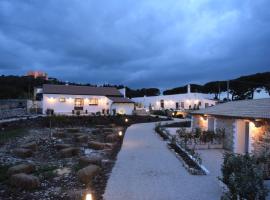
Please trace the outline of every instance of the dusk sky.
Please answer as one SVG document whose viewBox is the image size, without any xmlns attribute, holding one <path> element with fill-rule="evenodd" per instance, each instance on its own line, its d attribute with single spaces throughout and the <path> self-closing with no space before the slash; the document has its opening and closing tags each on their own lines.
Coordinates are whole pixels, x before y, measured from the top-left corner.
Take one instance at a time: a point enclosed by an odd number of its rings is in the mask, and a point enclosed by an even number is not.
<svg viewBox="0 0 270 200">
<path fill-rule="evenodd" d="M 146 0 L 23 0 L 0 0 L 0 74 L 11 74 L 22 75 L 31 70 L 41 70 L 46 72 L 52 77 L 65 81 L 74 81 L 84 83 L 100 84 L 104 83 L 123 84 L 133 88 L 150 87 L 170 88 L 190 83 L 204 83 L 208 81 L 223 80 L 259 72 L 270 71 L 270 0 Z"/>
</svg>

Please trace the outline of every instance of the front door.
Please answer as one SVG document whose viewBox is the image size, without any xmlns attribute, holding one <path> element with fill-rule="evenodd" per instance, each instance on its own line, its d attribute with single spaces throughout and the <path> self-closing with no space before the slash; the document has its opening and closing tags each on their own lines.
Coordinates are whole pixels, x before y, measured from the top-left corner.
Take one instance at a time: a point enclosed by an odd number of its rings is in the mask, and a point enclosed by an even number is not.
<svg viewBox="0 0 270 200">
<path fill-rule="evenodd" d="M 74 105 L 75 103 L 74 108 L 74 110 L 83 110 L 84 101 L 83 98 L 75 98 Z"/>
<path fill-rule="evenodd" d="M 176 107 L 177 111 L 179 108 L 179 104 L 180 103 L 176 102 Z"/>
<path fill-rule="evenodd" d="M 245 122 L 245 153 L 249 153 L 249 122 Z"/>
</svg>

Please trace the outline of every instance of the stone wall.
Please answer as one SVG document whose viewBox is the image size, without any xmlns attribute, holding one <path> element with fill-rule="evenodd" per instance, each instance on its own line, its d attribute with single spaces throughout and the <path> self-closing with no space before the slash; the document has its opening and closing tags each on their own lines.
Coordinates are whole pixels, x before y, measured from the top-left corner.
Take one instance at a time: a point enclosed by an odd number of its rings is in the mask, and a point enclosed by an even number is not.
<svg viewBox="0 0 270 200">
<path fill-rule="evenodd" d="M 252 129 L 253 133 L 252 132 L 253 146 L 253 151 L 252 153 L 257 156 L 260 156 L 263 151 L 267 148 L 270 150 L 270 121 L 267 125 L 267 123 L 262 126 L 258 128 L 254 128 Z"/>
<path fill-rule="evenodd" d="M 234 149 L 234 138 L 235 124 L 235 120 L 233 119 L 220 118 L 216 118 L 216 129 L 224 129 L 225 131 L 224 145 L 224 149 L 231 151 L 235 150 Z"/>
<path fill-rule="evenodd" d="M 19 117 L 27 115 L 27 109 L 25 108 L 15 108 L 17 109 L 12 109 L 0 110 L 0 120 L 2 119 L 6 119 L 15 117 Z"/>
<path fill-rule="evenodd" d="M 0 110 L 16 109 L 19 108 L 27 108 L 27 100 L 25 99 L 1 99 L 0 102 Z"/>
</svg>

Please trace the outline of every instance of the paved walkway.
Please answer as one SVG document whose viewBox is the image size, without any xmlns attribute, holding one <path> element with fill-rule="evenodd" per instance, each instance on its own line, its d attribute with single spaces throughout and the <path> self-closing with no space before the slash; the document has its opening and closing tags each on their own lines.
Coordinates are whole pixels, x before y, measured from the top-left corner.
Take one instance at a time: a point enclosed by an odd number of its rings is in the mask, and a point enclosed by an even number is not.
<svg viewBox="0 0 270 200">
<path fill-rule="evenodd" d="M 133 125 L 127 129 L 126 135 L 123 144 L 122 148 L 118 155 L 118 158 L 108 182 L 104 197 L 105 200 L 185 200 L 211 200 L 220 199 L 221 191 L 218 185 L 217 177 L 219 173 L 216 169 L 220 164 L 222 156 L 221 152 L 216 150 L 210 152 L 209 157 L 207 152 L 203 152 L 202 155 L 203 159 L 206 159 L 205 166 L 209 169 L 210 174 L 206 176 L 197 176 L 191 175 L 183 168 L 181 163 L 171 151 L 167 148 L 166 143 L 159 138 L 159 136 L 154 133 L 154 123 L 149 123 L 145 124 L 139 124 Z"/>
</svg>

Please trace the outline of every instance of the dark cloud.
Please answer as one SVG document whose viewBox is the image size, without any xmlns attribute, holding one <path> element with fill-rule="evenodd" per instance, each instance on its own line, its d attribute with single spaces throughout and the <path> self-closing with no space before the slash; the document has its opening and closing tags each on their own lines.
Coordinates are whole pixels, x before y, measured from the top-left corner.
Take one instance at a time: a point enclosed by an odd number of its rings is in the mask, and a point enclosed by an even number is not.
<svg viewBox="0 0 270 200">
<path fill-rule="evenodd" d="M 172 0 L 163 1 L 159 0 L 122 0 L 111 1 L 51 0 L 44 1 L 24 0 L 1 0 L 0 5 L 0 74 L 24 74 L 27 70 L 38 69 L 46 71 L 50 76 L 70 81 L 87 82 L 99 84 L 104 83 L 123 84 L 133 87 L 172 87 L 190 82 L 201 83 L 211 80 L 234 78 L 241 75 L 270 70 L 270 61 L 267 57 L 270 53 L 270 13 L 268 9 L 270 5 L 269 0 L 231 0 L 227 1 L 215 0 L 186 0 L 182 1 Z"/>
</svg>

